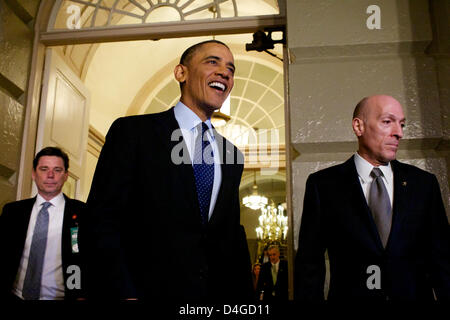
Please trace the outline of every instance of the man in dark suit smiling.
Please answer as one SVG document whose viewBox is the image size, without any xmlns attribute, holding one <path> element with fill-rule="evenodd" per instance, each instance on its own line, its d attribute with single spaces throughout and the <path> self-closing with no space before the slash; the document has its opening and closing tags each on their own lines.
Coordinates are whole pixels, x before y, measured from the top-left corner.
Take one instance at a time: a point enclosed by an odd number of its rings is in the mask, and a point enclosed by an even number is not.
<svg viewBox="0 0 450 320">
<path fill-rule="evenodd" d="M 238 149 L 213 130 L 210 119 L 214 111 L 220 108 L 233 87 L 235 66 L 232 53 L 225 44 L 213 40 L 194 45 L 185 51 L 174 71 L 175 78 L 180 83 L 181 97 L 176 106 L 162 113 L 121 118 L 115 121 L 108 132 L 97 166 L 88 200 L 89 213 L 86 217 L 85 231 L 80 230 L 80 247 L 90 252 L 87 260 L 88 272 L 88 289 L 91 297 L 121 299 L 164 299 L 168 301 L 216 301 L 252 297 L 252 286 L 248 250 L 240 226 L 239 200 L 238 193 L 243 166 L 243 155 Z M 148 263 L 147 255 L 158 255 L 155 263 Z"/>
<path fill-rule="evenodd" d="M 330 283 L 328 299 L 365 300 L 427 300 L 433 298 L 433 289 L 438 299 L 450 300 L 450 242 L 449 227 L 438 183 L 435 176 L 416 167 L 395 160 L 399 142 L 402 137 L 405 119 L 400 102 L 389 96 L 379 95 L 363 99 L 356 107 L 353 116 L 353 130 L 358 139 L 358 152 L 344 163 L 311 174 L 307 180 L 295 267 L 295 297 L 301 300 L 323 300 L 325 272 L 324 253 L 327 248 L 330 262 Z"/>
<path fill-rule="evenodd" d="M 41 150 L 36 156 L 33 162 L 32 177 L 37 187 L 38 193 L 36 197 L 6 204 L 0 217 L 0 254 L 2 258 L 0 265 L 0 297 L 8 299 L 17 298 L 28 300 L 51 300 L 72 299 L 80 297 L 81 287 L 81 265 L 80 254 L 77 241 L 79 218 L 85 205 L 83 202 L 69 198 L 61 192 L 62 188 L 68 177 L 69 158 L 61 149 L 54 147 L 48 147 Z"/>
</svg>

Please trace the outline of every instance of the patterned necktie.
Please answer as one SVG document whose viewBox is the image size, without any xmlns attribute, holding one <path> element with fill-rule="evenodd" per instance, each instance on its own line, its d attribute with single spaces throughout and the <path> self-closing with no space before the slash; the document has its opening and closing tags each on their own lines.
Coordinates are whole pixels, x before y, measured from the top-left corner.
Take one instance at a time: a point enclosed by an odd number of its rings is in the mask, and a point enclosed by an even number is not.
<svg viewBox="0 0 450 320">
<path fill-rule="evenodd" d="M 214 157 L 212 147 L 205 133 L 208 129 L 208 127 L 203 121 L 197 128 L 198 134 L 195 143 L 195 148 L 193 160 L 193 167 L 194 173 L 199 206 L 200 207 L 202 223 L 206 225 L 208 221 L 209 211 L 214 178 Z"/>
<path fill-rule="evenodd" d="M 369 200 L 369 206 L 371 211 L 381 239 L 384 248 L 386 246 L 389 235 L 391 227 L 391 205 L 389 196 L 385 186 L 382 180 L 382 171 L 378 168 L 373 168 L 371 175 L 374 178 L 372 182 L 370 187 Z"/>
<path fill-rule="evenodd" d="M 51 202 L 44 202 L 40 211 L 39 212 L 37 217 L 31 244 L 27 268 L 22 291 L 22 296 L 27 300 L 38 300 L 40 296 L 41 283 L 44 259 L 47 241 L 49 218 L 48 208 L 51 206 Z"/>
</svg>

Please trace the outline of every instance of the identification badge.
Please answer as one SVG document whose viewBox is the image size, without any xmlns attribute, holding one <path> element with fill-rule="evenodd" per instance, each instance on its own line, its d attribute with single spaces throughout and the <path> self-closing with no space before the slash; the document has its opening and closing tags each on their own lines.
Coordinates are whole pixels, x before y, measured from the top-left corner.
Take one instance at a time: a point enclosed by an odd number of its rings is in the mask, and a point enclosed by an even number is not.
<svg viewBox="0 0 450 320">
<path fill-rule="evenodd" d="M 74 227 L 70 229 L 71 235 L 71 241 L 72 253 L 79 253 L 78 242 L 78 227 Z"/>
</svg>

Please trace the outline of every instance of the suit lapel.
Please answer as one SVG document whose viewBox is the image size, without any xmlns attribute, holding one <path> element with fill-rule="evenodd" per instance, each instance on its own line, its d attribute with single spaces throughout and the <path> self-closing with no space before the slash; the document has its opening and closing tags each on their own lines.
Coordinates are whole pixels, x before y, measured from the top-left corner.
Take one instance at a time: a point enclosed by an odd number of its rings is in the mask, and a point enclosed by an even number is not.
<svg viewBox="0 0 450 320">
<path fill-rule="evenodd" d="M 174 163 L 174 165 L 170 166 L 174 171 L 171 173 L 177 176 L 179 181 L 184 181 L 177 187 L 182 188 L 181 194 L 186 195 L 185 200 L 189 206 L 186 211 L 197 213 L 196 218 L 198 218 L 199 223 L 201 223 L 201 218 L 199 205 L 197 199 L 195 180 L 192 164 L 186 144 L 181 133 L 181 130 L 176 120 L 173 107 L 164 113 L 162 118 L 160 132 L 162 136 L 160 140 L 165 144 L 166 152 L 171 155 L 171 161 L 174 162 L 172 151 L 176 150 L 175 157 L 182 159 L 181 163 Z"/>
<path fill-rule="evenodd" d="M 406 177 L 406 173 L 402 169 L 401 165 L 398 161 L 394 160 L 390 162 L 393 170 L 394 177 L 393 182 L 394 186 L 393 199 L 394 197 L 393 205 L 393 209 L 392 222 L 389 240 L 398 232 L 403 218 L 408 211 L 408 197 L 407 193 L 408 189 L 408 182 Z M 388 241 L 388 248 L 390 241 Z"/>
<path fill-rule="evenodd" d="M 71 234 L 70 229 L 78 226 L 78 213 L 74 211 L 71 200 L 64 194 L 65 203 L 64 208 L 64 215 L 63 220 L 61 245 L 63 265 L 64 265 L 64 261 L 66 256 L 72 252 L 71 238 Z"/>
<path fill-rule="evenodd" d="M 18 224 L 18 230 L 20 230 L 21 234 L 20 239 L 24 240 L 23 241 L 21 248 L 22 252 L 25 245 L 29 223 L 34 204 L 36 200 L 36 197 L 29 199 L 23 201 L 23 206 L 20 210 L 20 212 L 15 213 L 22 218 L 21 219 Z"/>
</svg>

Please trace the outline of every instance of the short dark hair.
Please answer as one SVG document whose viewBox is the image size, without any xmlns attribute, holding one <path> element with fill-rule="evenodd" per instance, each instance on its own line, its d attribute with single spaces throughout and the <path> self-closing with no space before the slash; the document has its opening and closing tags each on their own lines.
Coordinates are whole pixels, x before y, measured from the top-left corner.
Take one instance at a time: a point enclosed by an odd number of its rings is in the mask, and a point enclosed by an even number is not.
<svg viewBox="0 0 450 320">
<path fill-rule="evenodd" d="M 201 48 L 202 46 L 210 43 L 214 43 L 219 44 L 224 46 L 228 49 L 230 50 L 230 49 L 226 44 L 222 42 L 217 40 L 211 39 L 212 40 L 207 40 L 193 45 L 186 49 L 183 53 L 180 59 L 179 64 L 184 65 L 186 66 L 190 61 L 193 56 L 197 50 Z M 182 89 L 184 84 L 184 82 L 180 82 L 180 89 Z"/>
<path fill-rule="evenodd" d="M 206 44 L 210 43 L 214 43 L 219 44 L 224 46 L 230 50 L 228 46 L 224 43 L 220 41 L 212 39 L 213 40 L 207 40 L 193 45 L 186 49 L 181 56 L 179 64 L 185 65 L 189 62 L 196 51 L 201 47 Z"/>
<path fill-rule="evenodd" d="M 55 156 L 59 157 L 63 159 L 65 171 L 67 171 L 69 167 L 69 158 L 67 154 L 61 149 L 57 147 L 45 147 L 37 153 L 33 161 L 33 169 L 36 170 L 39 160 L 42 156 Z"/>
</svg>

